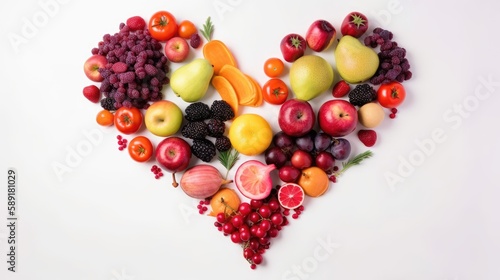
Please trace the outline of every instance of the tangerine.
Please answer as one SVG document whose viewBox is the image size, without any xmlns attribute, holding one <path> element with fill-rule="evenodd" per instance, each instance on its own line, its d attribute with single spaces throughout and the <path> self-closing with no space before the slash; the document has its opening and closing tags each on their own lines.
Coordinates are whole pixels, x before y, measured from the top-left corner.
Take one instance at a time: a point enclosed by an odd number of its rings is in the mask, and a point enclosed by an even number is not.
<svg viewBox="0 0 500 280">
<path fill-rule="evenodd" d="M 302 174 L 299 178 L 298 183 L 303 189 L 306 195 L 313 197 L 317 197 L 323 195 L 327 190 L 329 186 L 329 179 L 327 174 L 319 167 L 314 166 L 312 167 L 306 168 L 302 170 Z"/>
<path fill-rule="evenodd" d="M 226 216 L 230 216 L 237 211 L 241 201 L 237 193 L 232 189 L 224 187 L 218 191 L 214 194 L 210 200 L 211 212 L 208 214 L 211 216 L 215 216 L 219 213 L 225 213 Z"/>
</svg>

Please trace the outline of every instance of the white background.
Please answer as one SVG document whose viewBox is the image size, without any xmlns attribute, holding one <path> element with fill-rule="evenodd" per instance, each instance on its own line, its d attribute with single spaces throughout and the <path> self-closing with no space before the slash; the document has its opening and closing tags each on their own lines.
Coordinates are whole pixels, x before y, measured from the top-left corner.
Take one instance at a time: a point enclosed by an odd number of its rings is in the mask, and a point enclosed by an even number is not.
<svg viewBox="0 0 500 280">
<path fill-rule="evenodd" d="M 500 80 L 498 48 L 500 41 L 496 33 L 498 4 L 484 0 L 467 3 L 393 0 L 347 3 L 336 1 L 253 1 L 218 0 L 204 1 L 68 1 L 52 2 L 50 14 L 40 5 L 49 1 L 3 1 L 0 5 L 1 110 L 0 169 L 4 177 L 0 194 L 0 279 L 140 280 L 159 279 L 272 279 L 479 280 L 500 279 L 500 229 L 497 160 L 500 155 L 498 129 Z M 338 30 L 345 15 L 354 10 L 365 12 L 372 24 L 392 30 L 395 40 L 407 50 L 414 77 L 405 83 L 409 95 L 395 120 L 387 119 L 377 130 L 380 139 L 372 150 L 376 156 L 348 171 L 322 198 L 306 199 L 304 214 L 283 230 L 264 256 L 266 262 L 253 272 L 242 256 L 241 249 L 213 227 L 213 219 L 196 213 L 197 201 L 190 199 L 179 189 L 172 189 L 169 174 L 157 181 L 149 170 L 154 161 L 139 165 L 117 149 L 115 128 L 98 128 L 94 118 L 100 107 L 87 101 L 80 91 L 89 83 L 82 70 L 83 63 L 104 34 L 117 32 L 119 23 L 131 16 L 140 15 L 147 19 L 158 10 L 169 10 L 180 20 L 188 19 L 201 26 L 209 15 L 215 24 L 214 37 L 224 41 L 231 48 L 242 70 L 253 76 L 262 84 L 267 80 L 261 66 L 267 57 L 280 56 L 279 41 L 287 33 L 305 34 L 310 23 L 319 18 L 330 20 Z M 18 189 L 17 273 L 7 272 L 6 253 L 7 246 L 6 171 L 11 166 L 19 172 Z M 59 178 L 52 168 L 55 163 L 65 164 L 70 151 L 88 143 L 87 132 L 97 137 L 89 153 Z M 278 107 L 265 104 L 260 108 L 244 108 L 242 112 L 257 112 L 265 116 L 276 131 Z M 405 180 L 391 187 L 384 176 L 390 172 Z M 166 98 L 187 106 L 167 86 L 164 90 Z M 332 95 L 326 93 L 311 102 L 315 109 Z M 321 54 L 334 65 L 334 46 Z M 443 141 L 430 143 L 433 131 L 441 131 Z M 365 149 L 352 134 L 354 153 Z M 10 40 L 14 33 L 26 40 L 16 46 Z M 23 35 L 23 28 L 30 23 L 37 23 L 35 30 Z M 211 88 L 204 101 L 210 102 L 218 96 Z M 428 154 L 423 154 L 417 143 L 427 143 Z M 330 252 L 322 247 L 325 242 L 334 243 Z M 401 167 L 407 161 L 412 161 L 411 169 Z M 491 80 L 489 91 L 481 80 Z M 475 95 L 476 91 L 487 95 L 480 100 Z M 192 52 L 192 57 L 202 56 L 200 50 Z M 456 110 L 458 106 L 465 108 L 462 116 Z M 152 137 L 156 144 L 161 139 Z"/>
</svg>

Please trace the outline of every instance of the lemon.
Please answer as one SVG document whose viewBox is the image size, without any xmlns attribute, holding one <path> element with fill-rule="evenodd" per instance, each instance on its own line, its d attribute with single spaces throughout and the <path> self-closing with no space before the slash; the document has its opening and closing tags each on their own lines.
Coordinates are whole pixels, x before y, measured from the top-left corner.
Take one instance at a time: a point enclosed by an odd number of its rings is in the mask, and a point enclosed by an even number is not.
<svg viewBox="0 0 500 280">
<path fill-rule="evenodd" d="M 315 55 L 305 55 L 296 60 L 291 66 L 289 75 L 291 88 L 297 98 L 306 101 L 310 100 L 318 96 L 330 88 L 334 80 L 334 74 L 332 66 L 322 57 Z"/>
<path fill-rule="evenodd" d="M 269 124 L 262 116 L 255 114 L 242 114 L 234 119 L 230 126 L 228 136 L 233 147 L 240 153 L 244 155 L 251 156 L 261 154 L 268 148 L 272 141 L 273 133 Z"/>
</svg>

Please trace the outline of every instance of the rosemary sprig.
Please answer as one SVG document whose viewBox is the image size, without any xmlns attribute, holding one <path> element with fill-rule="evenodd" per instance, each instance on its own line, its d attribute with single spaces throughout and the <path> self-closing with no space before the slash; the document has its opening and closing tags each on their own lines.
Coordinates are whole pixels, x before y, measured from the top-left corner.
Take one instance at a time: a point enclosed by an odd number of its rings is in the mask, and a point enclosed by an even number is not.
<svg viewBox="0 0 500 280">
<path fill-rule="evenodd" d="M 203 26 L 203 30 L 201 30 L 201 32 L 204 37 L 208 42 L 209 40 L 210 42 L 211 38 L 214 28 L 214 26 L 211 20 L 211 17 L 208 17 L 204 25 Z"/>
<path fill-rule="evenodd" d="M 365 159 L 369 158 L 374 154 L 369 150 L 366 151 L 357 155 L 346 162 L 342 163 L 342 169 L 333 174 L 337 177 L 343 174 L 346 170 L 353 166 L 358 165 Z"/>
<path fill-rule="evenodd" d="M 232 148 L 228 150 L 223 152 L 219 152 L 218 159 L 222 165 L 226 168 L 227 172 L 226 171 L 225 179 L 227 179 L 229 171 L 235 164 L 236 162 L 239 158 L 239 152 Z"/>
</svg>

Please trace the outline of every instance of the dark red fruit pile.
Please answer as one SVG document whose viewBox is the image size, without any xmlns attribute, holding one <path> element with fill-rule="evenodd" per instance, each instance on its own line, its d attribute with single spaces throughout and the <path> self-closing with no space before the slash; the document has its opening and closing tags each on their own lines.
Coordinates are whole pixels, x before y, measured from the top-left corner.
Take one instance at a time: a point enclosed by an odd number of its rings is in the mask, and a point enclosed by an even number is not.
<svg viewBox="0 0 500 280">
<path fill-rule="evenodd" d="M 365 45 L 373 48 L 380 46 L 378 55 L 380 62 L 379 67 L 374 76 L 369 80 L 372 84 L 377 85 L 394 81 L 402 82 L 411 79 L 412 75 L 409 62 L 406 56 L 406 49 L 399 46 L 393 39 L 393 33 L 387 30 L 378 27 L 373 30 L 373 34 L 365 37 L 364 41 Z"/>
<path fill-rule="evenodd" d="M 166 75 L 169 71 L 168 60 L 162 49 L 162 45 L 152 37 L 146 27 L 139 30 L 133 30 L 127 25 L 121 22 L 119 32 L 113 35 L 105 34 L 102 41 L 98 43 L 98 47 L 92 49 L 92 54 L 98 54 L 106 57 L 108 64 L 103 68 L 98 69 L 104 79 L 101 83 L 100 90 L 105 96 L 101 101 L 101 105 L 104 109 L 111 110 L 115 110 L 123 106 L 130 108 L 135 107 L 140 109 L 147 108 L 150 102 L 162 100 L 162 89 L 165 84 L 168 84 L 169 80 Z"/>
<path fill-rule="evenodd" d="M 238 208 L 233 210 L 231 215 L 227 215 L 223 212 L 217 214 L 216 219 L 218 220 L 213 224 L 226 236 L 230 236 L 231 241 L 241 245 L 243 249 L 243 257 L 250 263 L 250 267 L 254 269 L 263 262 L 263 255 L 270 246 L 271 239 L 277 237 L 279 233 L 289 222 L 286 216 L 290 215 L 290 210 L 282 208 L 277 198 L 277 191 L 280 186 L 276 186 L 268 197 L 262 200 L 250 200 L 250 202 L 242 202 Z M 295 220 L 304 209 L 303 207 L 292 215 Z"/>
</svg>

